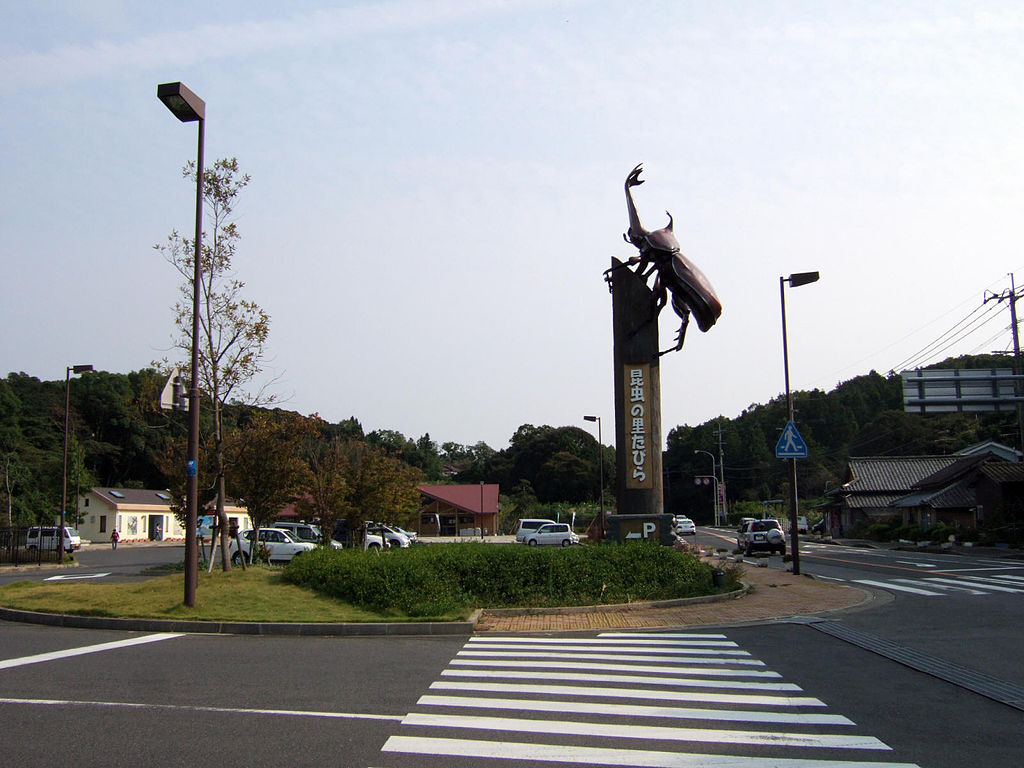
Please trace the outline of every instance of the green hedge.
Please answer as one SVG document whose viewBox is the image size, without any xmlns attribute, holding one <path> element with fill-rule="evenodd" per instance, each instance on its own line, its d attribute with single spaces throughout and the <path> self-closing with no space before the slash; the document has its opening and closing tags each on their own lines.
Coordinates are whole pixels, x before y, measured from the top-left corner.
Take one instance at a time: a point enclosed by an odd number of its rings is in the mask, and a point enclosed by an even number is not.
<svg viewBox="0 0 1024 768">
<path fill-rule="evenodd" d="M 479 543 L 436 544 L 380 553 L 375 551 L 319 549 L 296 558 L 284 569 L 285 580 L 358 606 L 386 614 L 399 613 L 418 618 L 463 615 L 476 608 L 570 606 L 690 597 L 735 589 L 737 575 L 729 571 L 724 587 L 713 587 L 713 568 L 695 557 L 663 546 L 643 543 L 562 548 L 539 548 Z"/>
</svg>

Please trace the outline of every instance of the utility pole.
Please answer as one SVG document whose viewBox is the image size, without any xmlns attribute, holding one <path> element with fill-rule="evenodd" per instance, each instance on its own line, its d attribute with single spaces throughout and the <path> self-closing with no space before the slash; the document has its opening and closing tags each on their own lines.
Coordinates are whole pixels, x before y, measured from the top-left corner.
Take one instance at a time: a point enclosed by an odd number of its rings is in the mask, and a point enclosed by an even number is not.
<svg viewBox="0 0 1024 768">
<path fill-rule="evenodd" d="M 1011 321 L 1011 329 L 1014 354 L 1014 376 L 1020 376 L 1022 369 L 1020 357 L 1020 346 L 1016 308 L 1016 301 L 1024 292 L 1018 294 L 1015 287 L 1014 273 L 1009 273 L 1011 284 L 1009 291 L 1004 291 L 1000 294 L 986 295 L 983 300 L 983 305 L 992 300 L 1009 302 Z M 1019 401 L 1016 405 L 1018 436 L 1018 448 L 1024 452 L 1024 409 Z M 1014 379 L 1014 397 L 1020 397 L 1020 380 Z"/>
<path fill-rule="evenodd" d="M 719 479 L 717 484 L 719 497 L 717 506 L 721 509 L 722 525 L 728 525 L 728 511 L 726 497 L 726 487 L 724 473 L 723 429 L 719 426 L 716 430 L 718 438 L 719 458 L 718 462 L 719 474 Z"/>
</svg>

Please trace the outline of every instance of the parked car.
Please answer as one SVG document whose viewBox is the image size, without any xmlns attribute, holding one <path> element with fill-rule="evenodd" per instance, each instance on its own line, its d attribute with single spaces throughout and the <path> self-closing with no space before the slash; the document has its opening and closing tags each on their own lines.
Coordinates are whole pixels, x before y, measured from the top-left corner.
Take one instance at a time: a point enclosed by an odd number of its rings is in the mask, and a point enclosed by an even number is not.
<svg viewBox="0 0 1024 768">
<path fill-rule="evenodd" d="M 55 551 L 59 548 L 58 526 L 34 526 L 29 528 L 26 537 L 26 548 L 30 550 L 42 549 Z M 81 548 L 81 539 L 77 529 L 64 527 L 63 544 L 64 551 L 70 552 Z"/>
<path fill-rule="evenodd" d="M 528 546 L 549 545 L 556 545 L 564 547 L 579 543 L 579 536 L 572 531 L 569 523 L 546 523 L 538 527 L 527 535 L 524 541 Z"/>
<path fill-rule="evenodd" d="M 810 531 L 817 534 L 824 534 L 826 526 L 826 522 L 824 518 L 823 518 L 813 525 Z"/>
<path fill-rule="evenodd" d="M 807 518 L 804 516 L 797 516 L 797 527 L 798 533 L 807 533 L 809 527 Z"/>
<path fill-rule="evenodd" d="M 266 548 L 271 563 L 282 562 L 290 562 L 295 556 L 315 549 L 315 544 L 308 542 L 299 542 L 292 538 L 287 531 L 276 528 L 260 528 L 258 542 Z M 240 532 L 238 538 L 232 539 L 229 550 L 232 563 L 238 563 L 240 559 L 239 542 L 247 562 L 252 562 L 253 543 L 256 531 L 250 529 Z"/>
<path fill-rule="evenodd" d="M 389 526 L 383 524 L 367 521 L 365 525 L 364 549 L 375 548 L 380 548 L 382 545 L 382 531 L 387 548 L 395 547 L 406 548 L 410 546 L 410 539 L 402 533 Z"/>
<path fill-rule="evenodd" d="M 695 523 L 687 517 L 683 516 L 676 516 L 675 521 L 675 531 L 676 535 L 696 535 L 696 530 Z"/>
<path fill-rule="evenodd" d="M 291 537 L 297 541 L 311 543 L 315 545 L 320 543 L 323 538 L 320 529 L 316 526 L 307 523 L 287 522 L 279 522 L 274 523 L 273 527 L 288 532 Z M 341 543 L 337 542 L 332 539 L 330 543 L 333 547 L 338 548 L 342 547 Z"/>
<path fill-rule="evenodd" d="M 412 532 L 395 525 L 389 525 L 388 527 L 394 531 L 403 535 L 409 539 L 410 543 L 416 543 L 418 539 L 418 535 L 416 532 Z"/>
<path fill-rule="evenodd" d="M 744 524 L 737 536 L 736 549 L 741 551 L 746 555 L 750 555 L 756 551 L 777 552 L 784 556 L 786 552 L 785 536 L 778 520 L 772 519 L 764 519 L 760 520 L 752 519 Z"/>
<path fill-rule="evenodd" d="M 520 543 L 525 542 L 528 535 L 534 532 L 543 525 L 556 523 L 554 520 L 546 519 L 519 519 L 515 533 L 515 542 Z"/>
</svg>

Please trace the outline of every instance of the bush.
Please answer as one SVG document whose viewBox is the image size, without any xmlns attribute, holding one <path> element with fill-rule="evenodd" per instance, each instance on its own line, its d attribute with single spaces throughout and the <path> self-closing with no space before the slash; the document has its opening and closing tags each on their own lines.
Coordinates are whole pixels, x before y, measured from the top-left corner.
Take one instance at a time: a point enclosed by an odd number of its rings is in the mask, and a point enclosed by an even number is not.
<svg viewBox="0 0 1024 768">
<path fill-rule="evenodd" d="M 694 557 L 657 544 L 639 543 L 561 548 L 538 548 L 477 543 L 439 544 L 380 553 L 351 549 L 342 550 L 320 549 L 293 560 L 284 570 L 285 580 L 352 604 L 386 614 L 396 612 L 419 618 L 464 615 L 477 607 L 553 607 L 665 599 L 698 596 L 736 588 L 737 574 L 727 575 L 725 587 L 713 587 L 712 567 Z"/>
</svg>

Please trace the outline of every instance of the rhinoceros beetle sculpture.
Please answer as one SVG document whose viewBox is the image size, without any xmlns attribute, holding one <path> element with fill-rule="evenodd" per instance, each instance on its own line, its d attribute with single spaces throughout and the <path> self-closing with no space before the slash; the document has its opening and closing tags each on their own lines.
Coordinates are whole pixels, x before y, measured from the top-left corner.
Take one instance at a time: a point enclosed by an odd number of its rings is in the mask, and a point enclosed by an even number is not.
<svg viewBox="0 0 1024 768">
<path fill-rule="evenodd" d="M 700 331 L 707 332 L 721 315 L 722 307 L 713 287 L 701 270 L 682 254 L 673 230 L 673 219 L 667 211 L 669 222 L 665 228 L 650 232 L 642 226 L 632 197 L 631 188 L 645 182 L 639 178 L 643 168 L 641 163 L 631 171 L 625 182 L 625 189 L 630 226 L 623 238 L 639 249 L 639 255 L 632 257 L 620 266 L 635 267 L 634 271 L 646 281 L 656 273 L 651 289 L 654 296 L 654 311 L 656 317 L 668 302 L 670 293 L 672 306 L 682 322 L 677 334 L 675 347 L 659 352 L 659 356 L 682 348 L 691 313 L 695 317 Z M 611 271 L 618 266 L 604 272 L 609 279 Z"/>
</svg>

